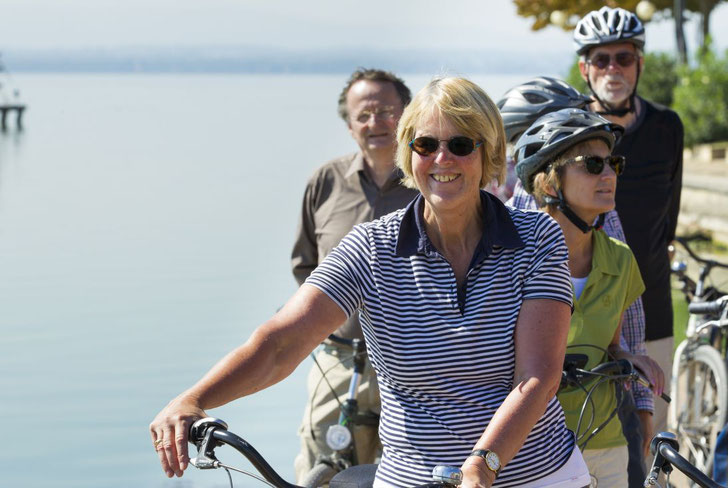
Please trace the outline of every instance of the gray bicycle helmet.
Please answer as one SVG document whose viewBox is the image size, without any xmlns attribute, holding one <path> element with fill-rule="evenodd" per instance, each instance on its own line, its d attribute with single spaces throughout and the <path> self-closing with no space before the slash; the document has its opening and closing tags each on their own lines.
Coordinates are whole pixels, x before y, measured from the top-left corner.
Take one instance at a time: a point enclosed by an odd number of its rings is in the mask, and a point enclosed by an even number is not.
<svg viewBox="0 0 728 488">
<path fill-rule="evenodd" d="M 536 120 L 543 115 L 558 110 L 568 108 L 583 108 L 592 101 L 588 96 L 582 94 L 566 82 L 552 77 L 540 76 L 508 90 L 497 104 L 502 117 L 508 142 L 513 143 Z"/>
<path fill-rule="evenodd" d="M 635 14 L 624 9 L 604 6 L 597 11 L 590 12 L 577 23 L 573 36 L 577 54 L 581 55 L 587 52 L 590 48 L 601 45 L 612 44 L 620 42 L 630 42 L 641 49 L 645 46 L 645 30 L 643 24 Z"/>
<path fill-rule="evenodd" d="M 599 138 L 605 141 L 611 151 L 624 130 L 622 126 L 610 122 L 597 114 L 579 109 L 569 108 L 546 114 L 534 122 L 517 141 L 514 151 L 514 157 L 516 161 L 516 172 L 525 190 L 529 193 L 533 193 L 533 179 L 536 174 L 545 170 L 548 165 L 569 149 L 579 143 L 589 139 Z"/>
</svg>

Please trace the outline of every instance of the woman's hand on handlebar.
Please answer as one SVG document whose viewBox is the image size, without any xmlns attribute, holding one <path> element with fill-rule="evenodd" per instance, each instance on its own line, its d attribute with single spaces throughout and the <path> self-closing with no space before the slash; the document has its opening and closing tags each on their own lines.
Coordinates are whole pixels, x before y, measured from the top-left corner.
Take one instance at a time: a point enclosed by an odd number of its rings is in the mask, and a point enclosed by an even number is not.
<svg viewBox="0 0 728 488">
<path fill-rule="evenodd" d="M 652 391 L 658 396 L 663 395 L 665 384 L 665 378 L 664 373 L 658 364 L 650 357 L 642 355 L 633 355 L 629 358 L 634 367 L 638 369 L 646 378 L 652 386 Z"/>
<path fill-rule="evenodd" d="M 490 488 L 495 480 L 495 473 L 487 468 L 484 459 L 476 456 L 469 456 L 460 468 L 463 474 L 463 481 L 459 488 Z"/>
<path fill-rule="evenodd" d="M 181 477 L 189 463 L 188 442 L 189 428 L 197 419 L 207 417 L 206 413 L 199 407 L 195 399 L 187 397 L 183 394 L 173 400 L 161 411 L 157 415 L 149 426 L 153 445 L 158 454 L 161 466 L 167 476 L 171 478 L 175 475 Z"/>
</svg>

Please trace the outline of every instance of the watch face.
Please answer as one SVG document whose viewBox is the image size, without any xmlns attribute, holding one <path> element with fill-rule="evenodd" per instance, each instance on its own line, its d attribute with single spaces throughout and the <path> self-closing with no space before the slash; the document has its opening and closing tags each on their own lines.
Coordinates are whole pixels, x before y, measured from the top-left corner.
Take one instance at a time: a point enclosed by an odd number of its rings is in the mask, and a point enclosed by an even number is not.
<svg viewBox="0 0 728 488">
<path fill-rule="evenodd" d="M 491 470 L 496 471 L 500 470 L 500 461 L 498 456 L 494 451 L 490 451 L 486 454 L 485 459 L 486 463 Z"/>
</svg>

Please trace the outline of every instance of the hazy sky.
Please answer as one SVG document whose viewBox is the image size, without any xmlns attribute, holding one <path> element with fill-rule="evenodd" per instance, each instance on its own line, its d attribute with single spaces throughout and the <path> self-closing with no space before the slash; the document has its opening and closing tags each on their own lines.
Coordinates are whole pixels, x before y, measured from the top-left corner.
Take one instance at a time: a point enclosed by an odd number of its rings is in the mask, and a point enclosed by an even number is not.
<svg viewBox="0 0 728 488">
<path fill-rule="evenodd" d="M 529 29 L 530 21 L 517 17 L 513 3 L 506 0 L 455 0 L 448 5 L 441 1 L 421 0 L 313 0 L 308 2 L 296 0 L 0 0 L 0 51 L 15 49 L 81 48 L 147 46 L 159 47 L 176 46 L 255 45 L 297 49 L 324 49 L 329 47 L 447 49 L 457 48 L 550 51 L 561 49 L 571 52 L 571 35 L 553 27 L 534 33 Z M 648 50 L 670 50 L 674 48 L 673 22 L 665 21 L 648 27 Z M 713 14 L 712 29 L 719 47 L 728 48 L 728 2 L 724 2 Z M 694 26 L 687 32 L 689 45 L 695 47 Z"/>
</svg>

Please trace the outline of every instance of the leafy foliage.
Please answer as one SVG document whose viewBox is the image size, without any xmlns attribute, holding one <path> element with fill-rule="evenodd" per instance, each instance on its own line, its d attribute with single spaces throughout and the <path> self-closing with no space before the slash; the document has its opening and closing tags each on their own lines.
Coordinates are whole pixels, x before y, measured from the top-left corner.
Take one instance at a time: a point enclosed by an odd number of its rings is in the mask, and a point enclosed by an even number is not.
<svg viewBox="0 0 728 488">
<path fill-rule="evenodd" d="M 569 0 L 545 0 L 536 2 L 532 0 L 512 0 L 517 8 L 517 14 L 522 17 L 533 19 L 532 30 L 539 30 L 550 25 L 550 14 L 555 11 L 560 11 L 566 14 L 567 20 L 562 29 L 566 30 L 572 30 L 580 18 L 591 11 L 597 10 L 603 6 L 618 7 L 634 12 L 640 0 L 581 0 L 577 1 Z M 703 15 L 708 14 L 720 3 L 726 0 L 686 0 L 685 9 L 690 12 L 698 13 Z M 650 0 L 659 14 L 655 20 L 672 16 L 672 10 L 674 6 L 674 0 Z"/>
<path fill-rule="evenodd" d="M 685 143 L 686 147 L 692 146 L 699 143 L 705 143 L 728 140 L 728 49 L 724 52 L 722 57 L 717 56 L 710 48 L 698 51 L 696 67 L 683 66 L 678 68 L 679 82 L 675 88 L 673 109 L 677 111 L 683 122 L 685 129 Z"/>
<path fill-rule="evenodd" d="M 578 67 L 579 56 L 575 56 L 574 60 L 568 71 L 565 81 L 571 85 L 576 89 L 582 93 L 589 94 L 589 89 L 586 82 L 582 77 Z"/>
<path fill-rule="evenodd" d="M 639 79 L 638 88 L 638 94 L 644 98 L 665 106 L 670 107 L 673 102 L 673 91 L 678 82 L 678 76 L 676 70 L 676 61 L 674 57 L 667 53 L 647 53 L 644 57 L 644 67 Z"/>
</svg>

